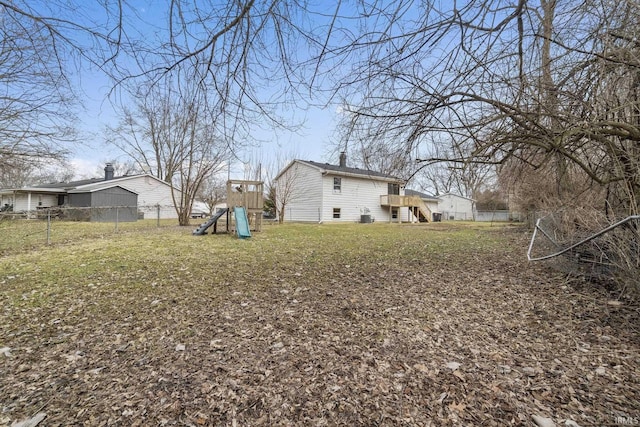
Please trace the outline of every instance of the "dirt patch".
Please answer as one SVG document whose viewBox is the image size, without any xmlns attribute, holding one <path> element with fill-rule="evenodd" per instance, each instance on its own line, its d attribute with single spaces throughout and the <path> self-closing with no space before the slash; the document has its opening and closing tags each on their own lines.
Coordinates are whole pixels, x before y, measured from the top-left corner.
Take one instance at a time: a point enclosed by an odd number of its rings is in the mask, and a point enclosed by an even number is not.
<svg viewBox="0 0 640 427">
<path fill-rule="evenodd" d="M 29 293 L 26 283 L 5 273 L 2 278 L 3 325 L 0 334 L 0 424 L 6 425 L 45 412 L 44 425 L 433 425 L 533 425 L 532 415 L 550 418 L 560 425 L 571 419 L 582 426 L 603 425 L 640 418 L 638 306 L 563 277 L 539 265 L 522 261 L 527 241 L 523 232 L 482 230 L 457 234 L 453 229 L 415 232 L 416 228 L 395 229 L 393 237 L 372 227 L 365 245 L 343 243 L 346 230 L 319 229 L 317 237 L 298 240 L 290 236 L 276 236 L 276 227 L 251 241 L 252 259 L 238 255 L 234 262 L 206 263 L 183 259 L 171 269 L 162 270 L 171 258 L 158 262 L 157 268 L 132 267 L 112 258 L 113 266 L 70 281 L 73 292 L 63 291 L 64 283 L 44 287 L 52 293 Z M 287 255 L 276 262 L 268 255 L 275 250 Z"/>
</svg>

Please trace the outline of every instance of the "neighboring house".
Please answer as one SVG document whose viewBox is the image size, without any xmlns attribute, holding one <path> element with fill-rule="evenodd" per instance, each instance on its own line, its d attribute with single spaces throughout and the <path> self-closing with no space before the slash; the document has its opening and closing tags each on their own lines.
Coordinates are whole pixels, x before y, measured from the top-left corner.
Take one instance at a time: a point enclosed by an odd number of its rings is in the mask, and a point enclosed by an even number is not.
<svg viewBox="0 0 640 427">
<path fill-rule="evenodd" d="M 191 218 L 203 218 L 208 217 L 217 212 L 218 212 L 222 209 L 228 208 L 226 202 L 217 203 L 211 210 L 208 204 L 202 201 L 197 200 L 193 202 L 191 213 Z"/>
<path fill-rule="evenodd" d="M 138 194 L 121 186 L 117 185 L 100 188 L 81 188 L 68 191 L 68 197 L 66 205 L 71 208 L 67 210 L 67 215 L 70 219 L 83 220 L 87 220 L 95 222 L 129 222 L 136 221 L 138 217 Z M 91 209 L 72 209 L 73 208 L 93 208 Z"/>
<path fill-rule="evenodd" d="M 372 171 L 348 167 L 346 163 L 346 154 L 341 152 L 339 165 L 300 160 L 292 160 L 275 178 L 277 207 L 285 201 L 284 220 L 304 222 L 337 222 L 406 221 L 431 220 L 431 212 L 419 197 L 404 195 L 404 179 Z"/>
<path fill-rule="evenodd" d="M 451 193 L 441 195 L 437 196 L 439 200 L 438 208 L 442 215 L 444 220 L 475 220 L 475 200 L 470 198 L 465 197 Z"/>
<path fill-rule="evenodd" d="M 439 196 L 434 196 L 414 190 L 405 189 L 405 195 L 419 196 L 430 210 L 443 220 L 476 220 L 475 200 L 451 193 L 444 194 Z"/>
<path fill-rule="evenodd" d="M 30 212 L 40 209 L 56 207 L 85 208 L 89 207 L 102 208 L 100 215 L 92 214 L 89 219 L 93 221 L 111 221 L 116 214 L 119 221 L 135 221 L 140 215 L 146 215 L 150 218 L 178 218 L 174 206 L 172 193 L 177 191 L 165 182 L 149 174 L 114 177 L 112 165 L 106 164 L 104 178 L 99 178 L 63 183 L 54 183 L 11 189 L 0 189 L 0 205 L 13 205 L 13 212 Z M 118 207 L 119 209 L 108 210 L 107 207 Z"/>
</svg>

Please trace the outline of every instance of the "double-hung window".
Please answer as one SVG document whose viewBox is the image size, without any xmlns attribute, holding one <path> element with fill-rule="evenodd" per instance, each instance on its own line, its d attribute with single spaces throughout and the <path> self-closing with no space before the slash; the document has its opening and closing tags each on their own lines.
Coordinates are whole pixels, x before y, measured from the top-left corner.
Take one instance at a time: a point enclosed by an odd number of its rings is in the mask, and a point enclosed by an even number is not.
<svg viewBox="0 0 640 427">
<path fill-rule="evenodd" d="M 333 189 L 334 193 L 341 193 L 341 177 L 334 177 L 333 180 Z"/>
</svg>

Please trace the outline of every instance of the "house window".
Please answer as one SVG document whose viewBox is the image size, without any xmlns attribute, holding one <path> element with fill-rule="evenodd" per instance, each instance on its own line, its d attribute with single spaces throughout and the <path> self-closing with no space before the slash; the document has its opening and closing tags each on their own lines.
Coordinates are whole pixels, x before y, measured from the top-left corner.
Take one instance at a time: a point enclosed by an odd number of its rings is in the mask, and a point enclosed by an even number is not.
<svg viewBox="0 0 640 427">
<path fill-rule="evenodd" d="M 391 195 L 399 195 L 400 193 L 400 185 L 396 183 L 389 183 L 388 186 L 388 194 Z"/>
<path fill-rule="evenodd" d="M 398 217 L 398 208 L 396 207 L 391 209 L 391 215 L 392 219 L 397 219 Z"/>
<path fill-rule="evenodd" d="M 339 219 L 341 216 L 341 209 L 339 208 L 333 208 L 333 218 L 335 219 Z"/>
<path fill-rule="evenodd" d="M 334 177 L 333 190 L 338 193 L 341 192 L 341 178 L 339 177 Z"/>
</svg>

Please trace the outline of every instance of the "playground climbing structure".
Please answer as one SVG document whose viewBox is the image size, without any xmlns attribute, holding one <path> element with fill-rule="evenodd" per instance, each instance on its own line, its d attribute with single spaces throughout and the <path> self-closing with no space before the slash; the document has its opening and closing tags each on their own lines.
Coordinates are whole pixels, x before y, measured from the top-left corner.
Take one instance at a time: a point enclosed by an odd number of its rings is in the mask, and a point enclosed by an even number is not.
<svg viewBox="0 0 640 427">
<path fill-rule="evenodd" d="M 229 180 L 227 183 L 227 205 L 229 209 L 233 209 L 237 207 L 242 207 L 246 216 L 248 229 L 257 232 L 261 231 L 264 202 L 264 185 L 262 181 L 240 180 Z M 239 226 L 244 227 L 244 218 L 238 219 L 238 215 L 242 214 L 234 211 L 234 215 L 227 224 L 227 231 L 236 233 Z"/>
<path fill-rule="evenodd" d="M 213 234 L 217 232 L 218 221 L 224 216 L 226 220 L 225 232 L 230 233 L 235 233 L 240 238 L 246 238 L 251 237 L 251 231 L 260 231 L 262 224 L 262 218 L 264 202 L 263 181 L 232 180 L 227 181 L 227 208 L 220 210 L 209 218 L 191 233 L 194 235 L 202 235 L 207 234 L 207 230 L 213 226 Z"/>
</svg>

